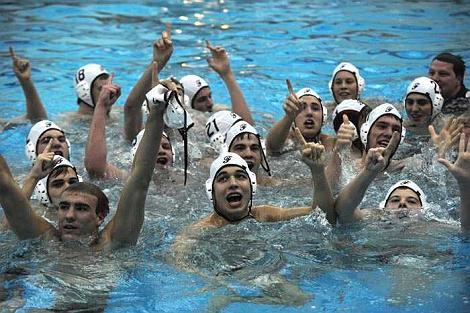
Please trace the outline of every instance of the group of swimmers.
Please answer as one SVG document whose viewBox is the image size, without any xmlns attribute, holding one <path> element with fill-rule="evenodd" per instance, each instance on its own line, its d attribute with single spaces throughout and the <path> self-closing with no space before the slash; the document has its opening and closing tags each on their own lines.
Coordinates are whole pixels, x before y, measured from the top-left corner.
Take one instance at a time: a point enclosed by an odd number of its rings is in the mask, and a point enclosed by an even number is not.
<svg viewBox="0 0 470 313">
<path fill-rule="evenodd" d="M 75 88 L 78 100 L 77 116 L 87 116 L 91 118 L 83 161 L 89 176 L 95 179 L 119 179 L 125 182 L 115 214 L 106 225 L 101 225 L 110 210 L 108 198 L 96 185 L 83 180 L 70 160 L 71 146 L 66 131 L 50 120 L 32 81 L 30 61 L 20 57 L 10 48 L 14 71 L 26 97 L 27 118 L 34 123 L 26 140 L 25 152 L 33 164 L 20 189 L 4 158 L 0 155 L 0 202 L 5 215 L 3 226 L 14 231 L 20 240 L 44 236 L 64 241 L 85 239 L 95 250 L 107 250 L 135 244 L 144 223 L 145 203 L 152 177 L 160 175 L 175 165 L 175 143 L 178 132 L 184 140 L 186 168 L 188 161 L 187 147 L 188 133 L 202 127 L 213 149 L 206 153 L 211 163 L 205 190 L 214 208 L 211 214 L 186 229 L 192 233 L 253 218 L 259 221 L 283 221 L 308 214 L 320 207 L 331 225 L 348 224 L 367 217 L 368 210 L 358 208 L 370 184 L 381 174 L 408 170 L 403 162 L 392 158 L 405 136 L 416 134 L 429 134 L 426 138 L 436 150 L 436 157 L 456 180 L 460 191 L 460 221 L 463 232 L 470 231 L 470 145 L 468 141 L 470 134 L 470 93 L 464 85 L 465 64 L 460 57 L 449 53 L 441 53 L 432 60 L 427 77 L 418 77 L 409 84 L 403 103 L 408 118 L 404 120 L 394 104 L 385 103 L 372 107 L 360 98 L 366 82 L 354 64 L 342 62 L 334 70 L 329 85 L 335 103 L 327 105 L 313 89 L 308 87 L 295 91 L 290 81 L 286 80 L 288 93 L 283 105 L 285 115 L 273 125 L 264 142 L 255 127 L 255 122 L 230 66 L 228 55 L 223 47 L 206 45 L 211 54 L 208 64 L 222 79 L 230 94 L 231 110 L 221 110 L 213 103 L 210 85 L 201 77 L 195 75 L 159 80 L 158 75 L 173 54 L 171 27 L 167 25 L 160 38 L 154 42 L 152 60 L 132 89 L 124 105 L 124 135 L 132 147 L 133 164 L 130 174 L 107 161 L 106 127 L 110 112 L 121 94 L 121 87 L 112 82 L 115 77 L 98 64 L 88 64 L 78 69 L 75 78 Z M 293 146 L 300 150 L 302 160 L 310 169 L 313 186 L 312 204 L 306 207 L 282 208 L 269 205 L 252 205 L 258 185 L 283 184 L 272 177 L 268 159 L 284 153 Z M 411 180 L 402 180 L 392 186 L 381 204 L 382 209 L 394 212 L 421 210 L 427 206 L 425 192 Z M 343 165 L 351 163 L 359 174 L 343 187 L 340 183 Z M 322 127 L 331 121 L 337 135 L 331 136 L 322 132 Z M 177 250 L 184 237 L 179 236 L 174 246 Z M 446 159 L 450 151 L 457 151 L 452 160 Z"/>
</svg>

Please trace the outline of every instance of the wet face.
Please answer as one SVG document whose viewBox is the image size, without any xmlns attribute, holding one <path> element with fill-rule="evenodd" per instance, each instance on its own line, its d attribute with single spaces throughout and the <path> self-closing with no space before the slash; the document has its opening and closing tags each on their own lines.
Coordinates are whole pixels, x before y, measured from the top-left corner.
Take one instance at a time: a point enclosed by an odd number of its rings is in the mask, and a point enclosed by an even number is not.
<svg viewBox="0 0 470 313">
<path fill-rule="evenodd" d="M 91 93 L 93 102 L 96 106 L 96 101 L 98 100 L 100 92 L 101 92 L 103 86 L 107 83 L 107 78 L 108 80 L 109 76 L 108 74 L 103 74 L 96 78 L 92 85 L 92 88 Z"/>
<path fill-rule="evenodd" d="M 69 167 L 64 167 L 64 172 L 56 176 L 57 170 L 52 171 L 48 180 L 47 188 L 49 197 L 53 206 L 58 207 L 63 191 L 70 185 L 78 182 L 78 178 L 76 173 L 73 169 Z"/>
<path fill-rule="evenodd" d="M 429 124 L 432 116 L 432 104 L 429 98 L 425 95 L 417 93 L 409 93 L 405 101 L 405 108 L 407 115 L 411 121 L 415 124 L 422 126 Z"/>
<path fill-rule="evenodd" d="M 244 218 L 249 213 L 249 204 L 251 197 L 251 189 L 249 176 L 243 169 L 237 166 L 228 166 L 220 170 L 214 181 L 213 188 L 213 194 L 218 212 L 229 220 L 238 220 Z"/>
<path fill-rule="evenodd" d="M 338 104 L 347 99 L 357 99 L 358 95 L 358 87 L 356 79 L 353 73 L 344 70 L 337 72 L 334 78 L 332 86 L 332 90 L 336 103 Z"/>
<path fill-rule="evenodd" d="M 248 166 L 251 171 L 256 172 L 259 168 L 261 161 L 262 155 L 261 157 L 262 149 L 259 139 L 256 135 L 249 133 L 239 135 L 233 140 L 229 151 L 237 154 L 243 158 L 247 162 Z"/>
<path fill-rule="evenodd" d="M 373 125 L 370 130 L 368 144 L 369 148 L 386 147 L 392 137 L 394 131 L 401 132 L 401 123 L 398 118 L 392 115 L 386 115 L 379 118 Z"/>
<path fill-rule="evenodd" d="M 173 156 L 170 142 L 169 141 L 165 136 L 162 136 L 160 146 L 157 157 L 156 163 L 156 167 L 167 168 L 173 165 Z"/>
<path fill-rule="evenodd" d="M 319 135 L 321 130 L 323 115 L 322 108 L 321 104 L 319 100 L 313 96 L 304 96 L 300 98 L 303 108 L 301 112 L 296 116 L 295 120 L 295 124 L 299 129 L 304 137 L 308 141 L 313 141 L 314 138 Z"/>
<path fill-rule="evenodd" d="M 58 214 L 59 230 L 62 240 L 76 240 L 82 237 L 85 237 L 96 234 L 99 226 L 103 220 L 98 217 L 96 213 L 96 208 L 98 201 L 97 197 L 86 193 L 65 191 L 62 194 L 58 209 Z"/>
<path fill-rule="evenodd" d="M 198 92 L 193 100 L 193 105 L 194 109 L 203 112 L 212 112 L 213 103 L 212 98 L 212 93 L 210 88 L 208 87 L 204 87 Z"/>
<path fill-rule="evenodd" d="M 457 94 L 460 89 L 461 85 L 461 77 L 457 77 L 453 69 L 453 64 L 437 60 L 435 60 L 431 63 L 428 74 L 428 77 L 432 79 L 439 85 L 442 96 L 446 99 L 451 98 Z"/>
<path fill-rule="evenodd" d="M 44 150 L 48 144 L 50 140 L 54 140 L 52 142 L 51 151 L 58 155 L 62 156 L 66 159 L 69 159 L 69 150 L 64 133 L 56 129 L 52 129 L 45 132 L 39 137 L 37 145 L 37 155 L 41 154 Z"/>
<path fill-rule="evenodd" d="M 388 200 L 385 206 L 388 209 L 421 209 L 422 207 L 419 197 L 414 191 L 408 188 L 398 188 L 393 191 Z"/>
</svg>

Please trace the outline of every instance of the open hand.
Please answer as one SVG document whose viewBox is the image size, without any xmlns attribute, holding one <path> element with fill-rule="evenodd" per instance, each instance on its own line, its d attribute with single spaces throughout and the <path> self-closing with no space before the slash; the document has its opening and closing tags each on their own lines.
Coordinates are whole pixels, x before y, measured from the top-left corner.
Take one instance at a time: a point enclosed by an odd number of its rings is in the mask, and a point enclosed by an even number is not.
<svg viewBox="0 0 470 313">
<path fill-rule="evenodd" d="M 428 130 L 430 134 L 435 148 L 436 148 L 438 157 L 443 158 L 445 154 L 450 148 L 456 144 L 459 139 L 459 135 L 464 125 L 458 123 L 458 120 L 454 118 L 450 118 L 445 124 L 442 130 L 438 134 L 432 125 L 428 125 Z"/>
<path fill-rule="evenodd" d="M 437 161 L 444 165 L 460 184 L 464 184 L 469 187 L 470 183 L 470 139 L 466 144 L 466 137 L 465 133 L 460 134 L 459 148 L 459 152 L 457 160 L 454 164 L 451 163 L 447 160 L 443 158 L 439 158 Z"/>
</svg>

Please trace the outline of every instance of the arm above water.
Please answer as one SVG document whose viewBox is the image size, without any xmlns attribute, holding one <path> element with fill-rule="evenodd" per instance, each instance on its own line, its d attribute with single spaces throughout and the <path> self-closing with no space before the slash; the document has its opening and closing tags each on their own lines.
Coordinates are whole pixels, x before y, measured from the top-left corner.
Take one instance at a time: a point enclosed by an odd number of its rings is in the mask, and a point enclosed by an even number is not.
<svg viewBox="0 0 470 313">
<path fill-rule="evenodd" d="M 461 204 L 460 202 L 460 214 L 461 228 L 464 233 L 470 233 L 470 160 L 470 139 L 466 144 L 466 136 L 463 132 L 460 136 L 459 147 L 459 153 L 457 161 L 452 165 L 448 160 L 439 157 L 438 161 L 445 166 L 457 181 L 459 187 Z"/>
<path fill-rule="evenodd" d="M 32 209 L 28 198 L 26 198 L 22 191 L 16 183 L 4 158 L 0 154 L 0 203 L 3 208 L 6 217 L 9 223 L 11 228 L 21 240 L 36 238 L 47 232 L 54 232 L 55 228 L 51 224 L 41 217 L 36 214 Z"/>
<path fill-rule="evenodd" d="M 132 245 L 136 244 L 138 238 L 144 221 L 145 203 L 150 182 L 153 174 L 163 132 L 163 115 L 165 108 L 164 104 L 153 106 L 150 107 L 150 113 L 146 123 L 145 131 L 141 142 L 138 148 L 134 159 L 133 166 L 130 176 L 121 194 L 116 213 L 110 222 L 105 228 L 102 235 L 109 243 L 112 248 L 127 245 Z M 158 81 L 156 73 L 151 81 Z M 158 83 L 152 83 L 153 86 Z M 154 70 L 157 70 L 155 65 Z"/>
<path fill-rule="evenodd" d="M 220 46 L 213 47 L 207 40 L 206 42 L 206 47 L 210 50 L 212 57 L 207 60 L 210 67 L 219 74 L 227 88 L 231 97 L 232 109 L 231 111 L 237 114 L 245 121 L 252 125 L 255 124 L 250 110 L 245 100 L 243 93 L 238 84 L 235 76 L 230 67 L 230 61 L 224 48 Z"/>
<path fill-rule="evenodd" d="M 18 57 L 14 51 L 12 47 L 10 47 L 9 50 L 13 63 L 13 70 L 17 78 L 20 83 L 24 93 L 26 101 L 26 118 L 30 120 L 33 123 L 35 123 L 42 120 L 47 119 L 47 113 L 32 80 L 31 73 L 31 65 L 29 60 Z"/>
</svg>

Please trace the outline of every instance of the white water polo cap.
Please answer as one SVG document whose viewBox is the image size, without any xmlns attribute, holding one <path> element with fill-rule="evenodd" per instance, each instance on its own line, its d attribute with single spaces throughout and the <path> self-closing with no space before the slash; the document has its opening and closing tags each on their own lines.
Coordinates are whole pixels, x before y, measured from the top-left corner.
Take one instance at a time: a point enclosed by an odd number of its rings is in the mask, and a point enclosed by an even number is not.
<svg viewBox="0 0 470 313">
<path fill-rule="evenodd" d="M 427 200 L 426 196 L 422 190 L 417 184 L 410 180 L 401 180 L 393 185 L 388 191 L 385 198 L 384 199 L 380 204 L 380 208 L 384 209 L 388 200 L 393 192 L 397 189 L 400 188 L 408 188 L 415 192 L 417 195 L 421 203 L 421 206 L 423 209 L 427 207 Z"/>
<path fill-rule="evenodd" d="M 224 150 L 228 152 L 231 148 L 234 141 L 239 135 L 246 134 L 253 134 L 257 139 L 261 149 L 260 153 L 261 161 L 261 165 L 263 169 L 267 172 L 270 177 L 271 173 L 269 165 L 267 161 L 266 154 L 266 148 L 264 142 L 261 138 L 259 134 L 254 127 L 245 121 L 241 121 L 232 126 L 228 131 L 225 139 Z"/>
<path fill-rule="evenodd" d="M 317 98 L 321 105 L 322 109 L 322 124 L 323 126 L 326 122 L 327 116 L 327 108 L 323 105 L 322 100 L 318 93 L 317 93 L 310 88 L 301 88 L 296 94 L 297 98 L 299 99 L 304 96 L 312 96 L 316 98 Z"/>
<path fill-rule="evenodd" d="M 412 81 L 409 85 L 407 89 L 406 95 L 403 101 L 403 104 L 406 105 L 406 100 L 409 94 L 414 93 L 420 94 L 424 95 L 428 97 L 432 104 L 432 112 L 431 119 L 433 119 L 437 114 L 441 112 L 442 106 L 444 102 L 444 99 L 441 94 L 439 85 L 433 80 L 427 77 L 419 77 Z"/>
<path fill-rule="evenodd" d="M 29 133 L 26 141 L 25 150 L 26 155 L 33 164 L 37 158 L 37 149 L 39 138 L 46 132 L 50 130 L 57 130 L 63 133 L 65 132 L 56 124 L 49 120 L 42 120 L 33 125 Z M 70 142 L 66 138 L 67 147 L 68 145 L 69 154 L 70 156 L 71 148 Z"/>
<path fill-rule="evenodd" d="M 211 115 L 207 121 L 205 126 L 206 134 L 208 138 L 210 143 L 214 148 L 219 149 L 225 142 L 226 134 L 231 127 L 237 123 L 243 120 L 239 115 L 233 112 L 227 110 L 223 110 L 215 113 Z"/>
<path fill-rule="evenodd" d="M 81 100 L 88 105 L 93 108 L 95 107 L 94 99 L 92 97 L 92 87 L 95 80 L 100 76 L 109 74 L 101 65 L 97 64 L 87 64 L 77 70 L 75 77 L 75 89 L 78 99 Z"/>
<path fill-rule="evenodd" d="M 405 137 L 406 131 L 405 127 L 403 125 L 403 121 L 401 116 L 397 109 L 391 103 L 385 103 L 378 106 L 370 112 L 367 117 L 366 121 L 361 127 L 360 134 L 361 140 L 364 146 L 367 150 L 368 148 L 367 144 L 369 139 L 369 133 L 371 129 L 374 124 L 380 117 L 388 115 L 392 115 L 398 118 L 400 122 L 401 126 L 401 138 L 400 143 L 402 143 Z"/>
<path fill-rule="evenodd" d="M 206 183 L 206 193 L 209 199 L 209 200 L 213 201 L 213 188 L 215 180 L 219 172 L 224 168 L 228 166 L 236 166 L 242 169 L 248 174 L 250 182 L 251 188 L 251 198 L 255 195 L 257 187 L 256 174 L 251 171 L 250 170 L 245 160 L 237 154 L 230 152 L 222 152 L 217 159 L 212 162 L 210 169 L 210 176 Z M 251 199 L 250 202 L 253 200 Z"/>
<path fill-rule="evenodd" d="M 195 97 L 200 90 L 205 87 L 209 87 L 208 83 L 202 78 L 196 75 L 186 75 L 180 79 L 180 83 L 183 85 L 185 94 L 188 96 L 188 102 L 191 108 L 194 108 L 194 104 L 193 102 Z"/>
<path fill-rule="evenodd" d="M 362 92 L 365 86 L 365 81 L 363 77 L 361 76 L 359 71 L 357 67 L 352 64 L 348 62 L 340 62 L 334 70 L 330 81 L 329 82 L 329 88 L 332 95 L 336 102 L 336 100 L 333 91 L 333 86 L 334 80 L 338 72 L 343 71 L 347 71 L 353 74 L 356 80 L 357 86 L 357 98 L 359 99 Z"/>
<path fill-rule="evenodd" d="M 43 204 L 47 206 L 51 205 L 51 200 L 49 195 L 48 188 L 47 189 L 49 179 L 52 173 L 57 169 L 61 167 L 69 167 L 73 169 L 78 179 L 78 181 L 82 181 L 82 178 L 78 175 L 75 167 L 66 159 L 56 154 L 52 160 L 58 162 L 47 176 L 38 181 L 33 192 L 33 196 L 37 199 Z"/>
<path fill-rule="evenodd" d="M 132 142 L 131 153 L 132 160 L 134 160 L 137 150 L 143 137 L 143 135 L 145 131 L 145 129 L 142 129 L 134 139 Z M 161 134 L 169 141 L 171 149 L 172 155 L 172 166 L 175 162 L 175 158 L 176 159 L 175 155 L 175 151 L 173 146 L 171 143 L 170 139 L 166 133 L 164 132 Z"/>
</svg>

